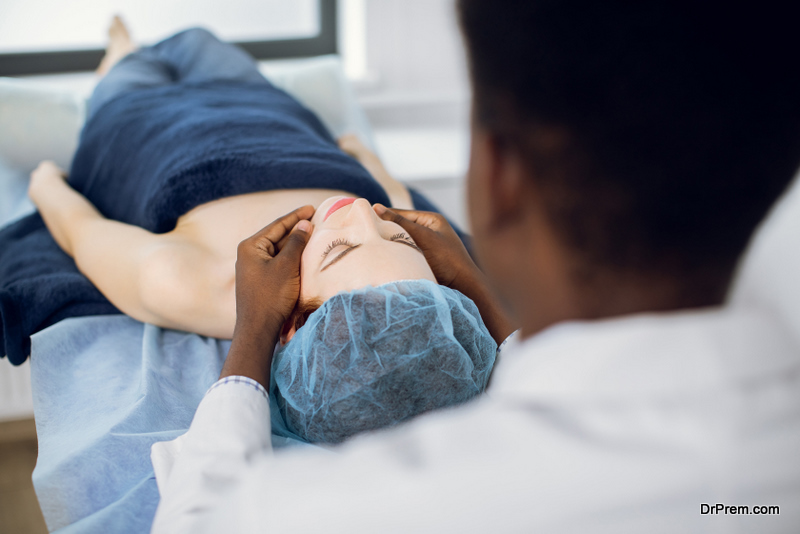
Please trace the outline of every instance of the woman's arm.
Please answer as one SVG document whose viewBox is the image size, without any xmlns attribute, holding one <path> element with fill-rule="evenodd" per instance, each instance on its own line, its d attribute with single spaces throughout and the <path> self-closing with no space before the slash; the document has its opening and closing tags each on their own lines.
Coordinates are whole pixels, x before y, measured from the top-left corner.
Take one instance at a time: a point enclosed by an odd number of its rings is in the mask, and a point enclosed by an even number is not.
<svg viewBox="0 0 800 534">
<path fill-rule="evenodd" d="M 220 265 L 209 252 L 181 237 L 170 234 L 154 234 L 139 227 L 107 219 L 86 199 L 66 183 L 64 172 L 51 162 L 43 162 L 31 175 L 29 194 L 58 245 L 74 259 L 80 271 L 119 309 L 135 319 L 164 327 L 185 330 L 214 337 L 228 338 L 232 336 L 235 319 L 234 276 L 233 265 Z"/>
<path fill-rule="evenodd" d="M 339 138 L 338 142 L 340 147 L 344 152 L 353 157 L 367 169 L 367 170 L 384 189 L 389 197 L 393 207 L 400 209 L 412 209 L 414 208 L 411 196 L 407 188 L 400 182 L 392 177 L 382 163 L 378 156 L 367 148 L 359 139 L 355 134 L 348 134 Z"/>
</svg>

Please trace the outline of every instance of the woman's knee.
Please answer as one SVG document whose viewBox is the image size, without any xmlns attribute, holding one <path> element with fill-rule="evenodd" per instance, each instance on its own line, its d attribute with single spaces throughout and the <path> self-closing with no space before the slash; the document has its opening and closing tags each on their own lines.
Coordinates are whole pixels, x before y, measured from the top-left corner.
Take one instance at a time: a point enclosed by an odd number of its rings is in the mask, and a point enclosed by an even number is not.
<svg viewBox="0 0 800 534">
<path fill-rule="evenodd" d="M 195 27 L 180 32 L 174 35 L 170 40 L 175 39 L 192 46 L 202 46 L 202 44 L 210 42 L 216 42 L 220 40 L 215 35 L 205 28 L 199 27 Z"/>
</svg>

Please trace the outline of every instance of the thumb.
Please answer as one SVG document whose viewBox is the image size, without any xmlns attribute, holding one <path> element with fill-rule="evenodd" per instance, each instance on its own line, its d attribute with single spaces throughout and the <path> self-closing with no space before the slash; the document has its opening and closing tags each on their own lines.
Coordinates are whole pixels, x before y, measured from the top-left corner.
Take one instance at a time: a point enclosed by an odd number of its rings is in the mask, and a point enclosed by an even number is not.
<svg viewBox="0 0 800 534">
<path fill-rule="evenodd" d="M 289 235 L 283 240 L 282 245 L 277 256 L 293 260 L 299 264 L 301 257 L 310 237 L 312 226 L 310 222 L 306 220 L 301 220 L 295 226 Z"/>
<path fill-rule="evenodd" d="M 396 223 L 409 233 L 414 238 L 424 227 L 411 220 L 410 220 L 399 213 L 380 204 L 375 204 L 374 209 L 377 215 L 384 220 Z"/>
</svg>

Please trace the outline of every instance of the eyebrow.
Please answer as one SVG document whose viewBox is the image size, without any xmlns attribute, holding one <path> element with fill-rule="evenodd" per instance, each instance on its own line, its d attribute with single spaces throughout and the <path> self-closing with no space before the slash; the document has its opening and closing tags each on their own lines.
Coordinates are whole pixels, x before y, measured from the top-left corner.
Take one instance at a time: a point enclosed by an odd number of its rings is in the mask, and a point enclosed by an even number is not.
<svg viewBox="0 0 800 534">
<path fill-rule="evenodd" d="M 349 253 L 357 248 L 361 246 L 361 244 L 358 244 L 348 248 L 342 252 L 338 254 L 335 258 L 326 265 L 320 269 L 320 273 L 339 261 Z M 401 240 L 392 240 L 392 242 L 399 243 L 403 244 L 410 247 L 418 252 L 424 256 L 423 251 L 419 247 L 412 243 Z"/>
</svg>

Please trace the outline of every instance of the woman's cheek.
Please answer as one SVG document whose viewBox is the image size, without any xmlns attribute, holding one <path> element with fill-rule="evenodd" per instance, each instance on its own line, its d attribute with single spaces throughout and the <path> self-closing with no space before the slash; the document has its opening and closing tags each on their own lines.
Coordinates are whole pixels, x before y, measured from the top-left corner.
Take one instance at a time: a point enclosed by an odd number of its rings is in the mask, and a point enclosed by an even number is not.
<svg viewBox="0 0 800 534">
<path fill-rule="evenodd" d="M 322 252 L 314 252 L 318 246 L 314 241 L 313 233 L 301 257 L 300 272 L 301 296 L 313 295 L 316 288 L 317 281 L 316 279 L 314 266 L 318 263 L 318 260 Z"/>
</svg>

